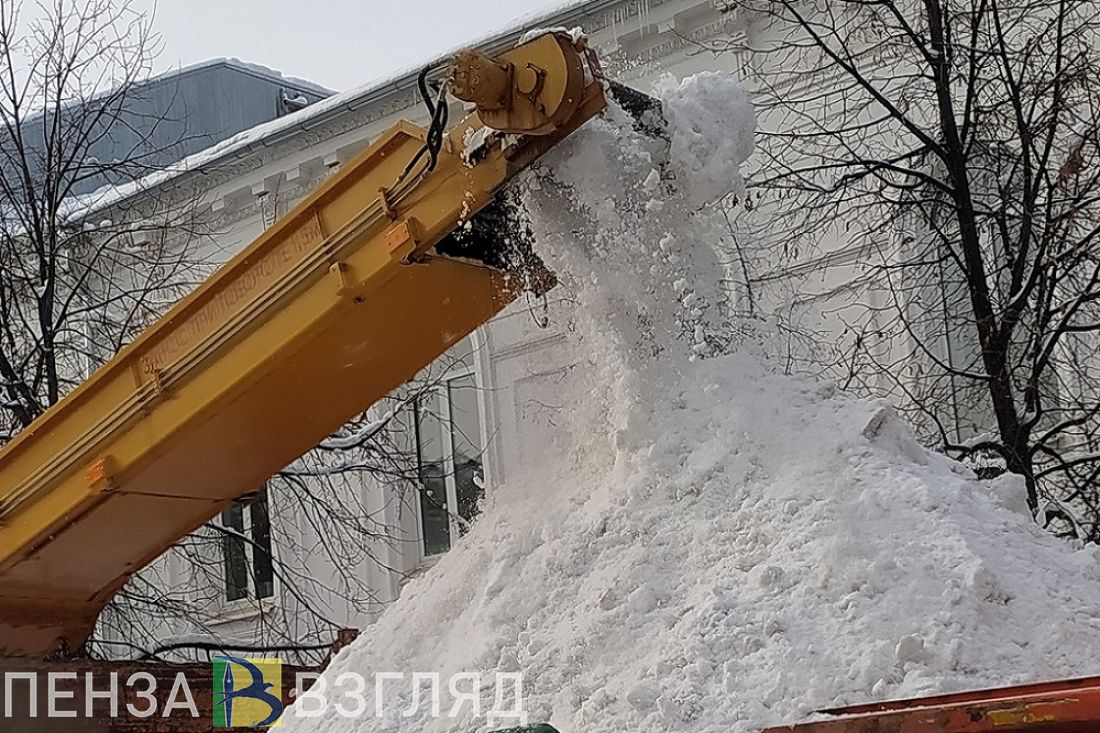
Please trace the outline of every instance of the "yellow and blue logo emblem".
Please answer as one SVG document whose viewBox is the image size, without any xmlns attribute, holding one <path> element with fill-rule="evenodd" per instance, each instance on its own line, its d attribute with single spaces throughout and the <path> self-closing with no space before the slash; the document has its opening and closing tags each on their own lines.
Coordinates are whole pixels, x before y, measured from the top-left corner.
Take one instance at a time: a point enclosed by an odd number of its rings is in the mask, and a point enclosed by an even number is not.
<svg viewBox="0 0 1100 733">
<path fill-rule="evenodd" d="M 284 709 L 282 698 L 282 663 L 280 659 L 268 658 L 250 659 L 227 656 L 213 658 L 213 693 L 214 715 L 213 726 L 217 728 L 236 728 L 269 727 L 278 725 Z"/>
</svg>

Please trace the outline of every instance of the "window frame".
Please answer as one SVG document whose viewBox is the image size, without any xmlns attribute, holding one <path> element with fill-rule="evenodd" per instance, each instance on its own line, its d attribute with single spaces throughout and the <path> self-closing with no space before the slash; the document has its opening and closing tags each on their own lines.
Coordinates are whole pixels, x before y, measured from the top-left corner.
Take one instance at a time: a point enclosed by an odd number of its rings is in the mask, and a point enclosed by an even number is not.
<svg viewBox="0 0 1100 733">
<path fill-rule="evenodd" d="M 214 519 L 220 534 L 218 551 L 223 575 L 218 597 L 220 610 L 218 621 L 230 621 L 253 616 L 275 605 L 281 591 L 279 578 L 274 569 L 278 562 L 278 549 L 275 537 L 269 487 L 265 484 L 257 494 L 257 498 L 250 502 L 236 502 L 232 505 L 241 507 L 242 527 L 239 531 L 246 539 L 243 543 L 246 589 L 245 596 L 235 599 L 229 599 L 228 582 L 228 560 L 226 556 L 226 541 L 230 536 L 225 531 L 239 532 L 225 524 L 225 512 L 231 508 L 227 507 Z M 257 594 L 255 564 L 256 540 L 252 508 L 261 501 L 267 504 L 268 535 L 272 568 L 271 593 L 262 597 Z"/>
<path fill-rule="evenodd" d="M 457 511 L 458 496 L 455 472 L 452 403 L 450 392 L 452 383 L 472 376 L 477 397 L 478 440 L 481 458 L 481 473 L 486 497 L 492 489 L 488 456 L 488 445 L 486 425 L 487 410 L 484 392 L 482 353 L 482 341 L 477 331 L 466 337 L 470 344 L 471 354 L 468 363 L 457 365 L 444 372 L 433 386 L 415 399 L 413 421 L 413 447 L 419 472 L 422 465 L 422 455 L 420 426 L 421 422 L 420 413 L 422 400 L 431 399 L 438 408 L 441 426 L 440 437 L 443 456 L 443 477 L 446 490 L 446 504 L 449 545 L 446 551 L 428 554 L 426 550 L 426 538 L 422 502 L 419 492 L 423 490 L 423 484 L 418 480 L 418 497 L 414 503 L 416 525 L 418 564 L 423 565 L 434 563 L 452 549 L 456 537 L 460 536 L 462 524 Z"/>
</svg>

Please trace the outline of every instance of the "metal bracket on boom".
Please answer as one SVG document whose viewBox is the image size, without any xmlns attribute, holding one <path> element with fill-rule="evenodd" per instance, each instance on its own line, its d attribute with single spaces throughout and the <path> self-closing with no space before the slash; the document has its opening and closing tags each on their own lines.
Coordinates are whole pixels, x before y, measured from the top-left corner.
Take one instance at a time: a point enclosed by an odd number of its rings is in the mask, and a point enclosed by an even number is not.
<svg viewBox="0 0 1100 733">
<path fill-rule="evenodd" d="M 90 465 L 86 471 L 85 476 L 89 487 L 93 492 L 100 493 L 106 493 L 114 491 L 117 487 L 115 483 L 112 461 L 108 456 L 97 460 Z"/>
</svg>

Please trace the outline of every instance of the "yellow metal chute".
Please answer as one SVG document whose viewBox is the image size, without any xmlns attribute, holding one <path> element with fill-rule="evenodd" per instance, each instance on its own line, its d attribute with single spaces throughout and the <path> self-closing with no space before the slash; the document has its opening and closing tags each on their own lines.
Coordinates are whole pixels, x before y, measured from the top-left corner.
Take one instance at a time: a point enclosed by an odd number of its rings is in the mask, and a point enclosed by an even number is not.
<svg viewBox="0 0 1100 733">
<path fill-rule="evenodd" d="M 566 35 L 546 34 L 493 60 L 472 52 L 457 57 L 452 72 L 456 95 L 482 107 L 448 133 L 400 122 L 151 327 L 143 335 L 0 451 L 0 655 L 44 655 L 83 644 L 105 604 L 142 567 L 409 378 L 501 309 L 526 287 L 547 288 L 553 281 L 531 258 L 513 267 L 491 256 L 492 243 L 456 244 L 450 238 L 466 218 L 488 206 L 509 178 L 605 107 L 604 87 L 593 55 Z M 452 258 L 443 253 L 458 250 L 472 255 Z"/>
</svg>

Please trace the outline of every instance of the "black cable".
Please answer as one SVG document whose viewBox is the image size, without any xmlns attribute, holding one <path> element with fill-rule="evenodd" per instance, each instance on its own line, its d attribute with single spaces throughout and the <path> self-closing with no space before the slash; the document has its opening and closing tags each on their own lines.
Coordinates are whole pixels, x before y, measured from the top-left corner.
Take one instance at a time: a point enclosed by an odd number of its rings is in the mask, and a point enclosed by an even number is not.
<svg viewBox="0 0 1100 733">
<path fill-rule="evenodd" d="M 430 155 L 428 171 L 434 170 L 438 160 L 438 155 L 442 146 L 449 118 L 449 107 L 446 102 L 445 87 L 440 89 L 440 96 L 436 106 L 436 113 L 429 128 L 427 143 Z"/>
<path fill-rule="evenodd" d="M 427 76 L 433 67 L 429 65 L 424 67 L 418 75 L 417 82 L 422 99 L 428 110 L 429 119 L 434 119 L 436 112 L 435 108 L 431 99 L 427 83 Z"/>
<path fill-rule="evenodd" d="M 429 112 L 429 125 L 425 143 L 409 163 L 402 174 L 401 179 L 405 178 L 426 154 L 430 157 L 424 172 L 431 172 L 436 166 L 449 119 L 449 107 L 446 102 L 444 88 L 440 88 L 439 99 L 433 102 L 427 79 L 428 75 L 434 67 L 430 65 L 424 67 L 417 76 L 417 84 L 424 103 Z"/>
</svg>

